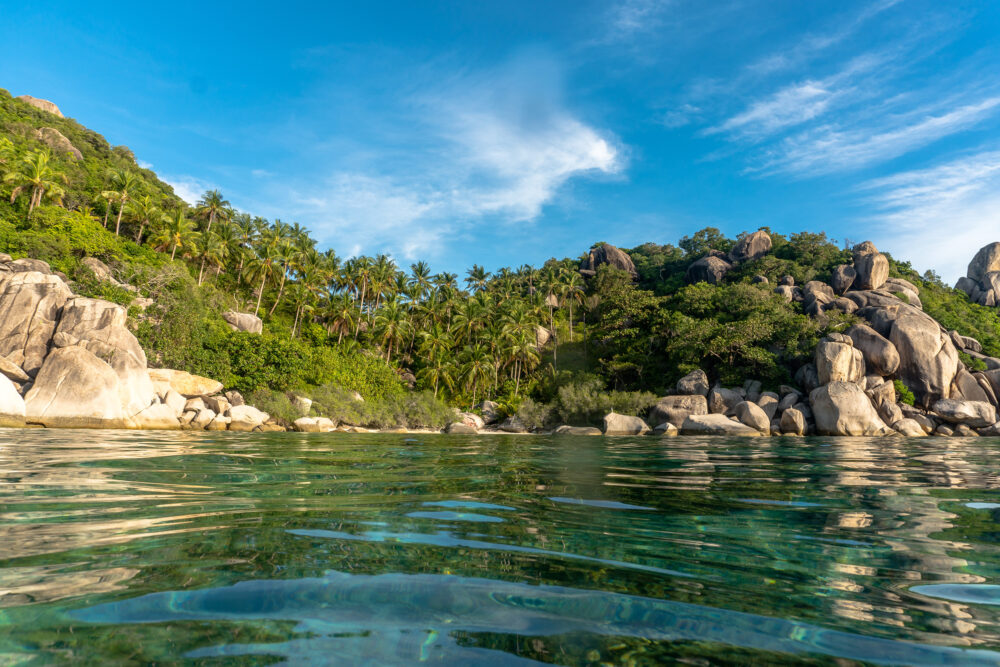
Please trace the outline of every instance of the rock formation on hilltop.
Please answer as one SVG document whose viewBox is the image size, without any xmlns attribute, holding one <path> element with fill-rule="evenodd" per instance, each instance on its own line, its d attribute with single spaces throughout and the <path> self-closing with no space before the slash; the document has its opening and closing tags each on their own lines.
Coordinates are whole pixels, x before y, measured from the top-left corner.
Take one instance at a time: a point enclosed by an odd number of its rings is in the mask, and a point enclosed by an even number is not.
<svg viewBox="0 0 1000 667">
<path fill-rule="evenodd" d="M 61 118 L 65 117 L 64 116 L 56 104 L 50 101 L 33 97 L 29 95 L 21 95 L 16 98 L 34 107 L 46 112 L 51 113 Z"/>
<path fill-rule="evenodd" d="M 581 265 L 580 272 L 586 276 L 593 276 L 601 264 L 608 264 L 626 272 L 634 277 L 638 275 L 633 262 L 627 253 L 612 245 L 604 243 L 590 250 L 588 256 Z"/>
<path fill-rule="evenodd" d="M 994 242 L 980 249 L 969 264 L 966 276 L 959 279 L 954 287 L 967 294 L 972 302 L 985 306 L 992 307 L 1000 305 L 1000 242 Z"/>
</svg>

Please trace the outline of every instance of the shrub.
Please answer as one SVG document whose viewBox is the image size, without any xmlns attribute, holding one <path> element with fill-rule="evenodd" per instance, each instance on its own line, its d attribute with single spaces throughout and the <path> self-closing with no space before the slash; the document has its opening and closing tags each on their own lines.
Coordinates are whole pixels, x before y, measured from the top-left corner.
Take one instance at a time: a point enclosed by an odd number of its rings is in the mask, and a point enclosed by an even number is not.
<svg viewBox="0 0 1000 667">
<path fill-rule="evenodd" d="M 336 385 L 329 384 L 317 388 L 312 392 L 313 410 L 318 416 L 327 417 L 338 423 L 346 423 L 378 428 L 402 427 L 407 428 L 442 428 L 453 420 L 455 412 L 441 400 L 434 397 L 433 392 L 425 391 L 397 394 L 364 401 L 357 401 L 352 392 Z"/>
<path fill-rule="evenodd" d="M 893 381 L 894 386 L 899 402 L 911 406 L 913 406 L 915 402 L 915 395 L 901 380 L 897 379 Z"/>
<path fill-rule="evenodd" d="M 265 412 L 285 426 L 289 426 L 301 416 L 291 399 L 286 393 L 266 389 L 262 389 L 252 393 L 248 399 L 248 403 Z"/>
<path fill-rule="evenodd" d="M 533 430 L 542 429 L 552 425 L 553 419 L 553 411 L 550 406 L 528 397 L 523 399 L 520 406 L 517 411 L 517 416 L 526 427 Z"/>
<path fill-rule="evenodd" d="M 971 371 L 983 371 L 988 370 L 987 364 L 981 359 L 973 357 L 965 352 L 959 352 L 959 357 L 963 364 Z"/>
</svg>

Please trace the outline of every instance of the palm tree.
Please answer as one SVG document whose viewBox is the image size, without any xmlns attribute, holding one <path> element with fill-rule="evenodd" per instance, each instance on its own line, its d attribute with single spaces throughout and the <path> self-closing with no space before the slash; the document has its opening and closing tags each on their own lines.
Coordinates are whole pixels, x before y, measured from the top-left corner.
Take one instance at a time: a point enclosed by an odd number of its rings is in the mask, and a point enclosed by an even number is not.
<svg viewBox="0 0 1000 667">
<path fill-rule="evenodd" d="M 422 367 L 417 374 L 418 379 L 422 381 L 433 385 L 434 391 L 434 397 L 437 398 L 440 386 L 445 385 L 449 390 L 453 390 L 455 378 L 455 365 L 449 354 L 442 354 L 430 360 L 430 363 Z"/>
<path fill-rule="evenodd" d="M 286 236 L 276 247 L 276 255 L 280 264 L 280 273 L 281 277 L 279 291 L 277 297 L 268 314 L 272 316 L 282 298 L 287 277 L 291 266 L 296 260 L 299 252 Z"/>
<path fill-rule="evenodd" d="M 171 260 L 175 260 L 176 251 L 181 248 L 183 256 L 185 247 L 194 251 L 197 247 L 197 242 L 201 235 L 195 228 L 195 224 L 186 218 L 183 210 L 178 210 L 173 217 L 165 217 L 162 226 L 151 239 L 155 247 L 160 250 L 171 249 Z"/>
<path fill-rule="evenodd" d="M 255 310 L 255 316 L 259 313 L 262 298 L 267 280 L 273 278 L 275 274 L 279 269 L 280 261 L 273 246 L 267 245 L 263 245 L 259 250 L 259 254 L 252 258 L 248 265 L 248 273 L 251 280 L 260 279 L 260 286 L 258 292 L 258 297 Z"/>
<path fill-rule="evenodd" d="M 573 302 L 582 303 L 584 296 L 584 282 L 582 277 L 578 271 L 568 269 L 564 269 L 560 286 L 561 295 L 563 304 L 568 304 L 569 310 L 569 328 L 570 342 L 573 338 Z"/>
<path fill-rule="evenodd" d="M 477 292 L 485 288 L 490 275 L 482 266 L 475 264 L 467 272 L 467 277 L 464 281 L 470 289 Z"/>
<path fill-rule="evenodd" d="M 205 192 L 197 204 L 196 213 L 200 216 L 206 218 L 208 222 L 206 232 L 210 232 L 213 224 L 217 218 L 223 217 L 227 217 L 230 210 L 230 204 L 216 188 Z"/>
<path fill-rule="evenodd" d="M 350 332 L 354 327 L 355 321 L 359 319 L 355 303 L 348 294 L 340 294 L 330 300 L 324 310 L 323 316 L 326 323 L 327 330 L 332 335 L 335 331 L 338 335 L 338 344 L 342 343 L 344 334 Z"/>
<path fill-rule="evenodd" d="M 473 407 L 477 404 L 477 393 L 480 383 L 488 380 L 493 369 L 493 361 L 484 345 L 477 343 L 472 346 L 466 347 L 461 356 L 461 374 L 467 386 L 471 384 Z"/>
<path fill-rule="evenodd" d="M 147 225 L 152 221 L 161 219 L 164 214 L 154 201 L 151 195 L 145 195 L 134 200 L 132 205 L 131 214 L 140 224 L 138 231 L 135 238 L 136 243 L 141 243 L 143 233 Z"/>
<path fill-rule="evenodd" d="M 398 299 L 393 298 L 386 301 L 384 307 L 379 310 L 374 322 L 375 335 L 386 348 L 386 360 L 391 362 L 393 348 L 399 345 L 408 330 L 408 323 L 404 306 Z"/>
<path fill-rule="evenodd" d="M 419 287 L 421 295 L 430 290 L 432 283 L 429 265 L 423 261 L 419 261 L 411 265 L 412 283 Z"/>
<path fill-rule="evenodd" d="M 123 211 L 130 200 L 131 196 L 130 192 L 135 188 L 140 181 L 139 177 L 132 172 L 121 168 L 114 168 L 109 173 L 112 188 L 107 193 L 114 193 L 113 199 L 118 202 L 119 206 L 116 222 L 115 232 L 116 236 L 119 235 L 122 216 Z M 109 207 L 113 197 L 105 197 L 109 199 Z"/>
<path fill-rule="evenodd" d="M 3 181 L 14 185 L 9 202 L 14 203 L 22 193 L 30 193 L 29 199 L 28 220 L 35 208 L 41 204 L 44 199 L 51 199 L 61 206 L 62 197 L 65 193 L 59 182 L 68 183 L 65 174 L 56 170 L 50 163 L 52 153 L 47 149 L 30 153 L 24 157 L 16 167 L 6 173 Z"/>
<path fill-rule="evenodd" d="M 196 250 L 201 260 L 198 279 L 198 286 L 202 285 L 206 264 L 222 267 L 225 259 L 228 255 L 228 247 L 217 233 L 207 232 L 201 235 L 200 242 L 197 246 Z"/>
</svg>

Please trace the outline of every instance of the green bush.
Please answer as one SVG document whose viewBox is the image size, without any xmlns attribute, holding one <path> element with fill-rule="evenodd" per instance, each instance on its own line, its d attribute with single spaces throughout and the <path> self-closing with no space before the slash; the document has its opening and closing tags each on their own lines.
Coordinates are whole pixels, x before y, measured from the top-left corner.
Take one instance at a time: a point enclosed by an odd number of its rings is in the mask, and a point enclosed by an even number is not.
<svg viewBox="0 0 1000 667">
<path fill-rule="evenodd" d="M 896 378 L 893 383 L 897 396 L 898 402 L 911 406 L 913 406 L 915 402 L 915 396 L 911 390 L 900 380 Z"/>
<path fill-rule="evenodd" d="M 973 357 L 965 352 L 959 352 L 959 358 L 966 367 L 971 371 L 985 371 L 989 368 L 983 360 Z"/>
<path fill-rule="evenodd" d="M 597 378 L 581 382 L 565 385 L 559 388 L 554 409 L 560 420 L 565 423 L 579 425 L 591 425 L 599 423 L 608 412 L 617 412 L 621 414 L 636 415 L 644 414 L 656 401 L 656 396 L 648 392 L 605 391 L 602 382 Z"/>
<path fill-rule="evenodd" d="M 249 395 L 248 403 L 265 412 L 284 426 L 291 426 L 301 415 L 299 411 L 294 405 L 290 396 L 286 393 L 267 389 L 260 389 Z"/>
<path fill-rule="evenodd" d="M 336 422 L 378 428 L 441 428 L 453 421 L 454 411 L 429 391 L 423 391 L 390 395 L 363 401 L 356 400 L 351 391 L 337 385 L 327 384 L 313 390 L 311 396 L 313 403 L 312 410 L 316 415 L 329 418 Z"/>
<path fill-rule="evenodd" d="M 537 430 L 546 428 L 553 425 L 553 411 L 550 406 L 529 397 L 523 399 L 516 413 L 521 422 L 530 430 Z"/>
</svg>

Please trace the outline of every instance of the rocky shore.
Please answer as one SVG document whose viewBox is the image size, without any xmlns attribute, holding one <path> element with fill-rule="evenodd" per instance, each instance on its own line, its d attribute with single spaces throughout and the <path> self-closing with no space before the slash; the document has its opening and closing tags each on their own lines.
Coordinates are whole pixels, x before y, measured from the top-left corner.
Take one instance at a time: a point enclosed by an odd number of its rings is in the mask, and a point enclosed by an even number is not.
<svg viewBox="0 0 1000 667">
<path fill-rule="evenodd" d="M 1000 391 L 1000 360 L 984 354 L 978 341 L 946 329 L 922 310 L 918 287 L 905 280 L 889 277 L 889 260 L 868 241 L 853 248 L 853 264 L 835 267 L 829 282 L 811 281 L 799 287 L 788 275 L 773 290 L 785 300 L 800 302 L 807 315 L 825 322 L 833 310 L 856 315 L 859 322 L 818 342 L 812 361 L 797 370 L 794 385 L 784 385 L 777 392 L 763 391 L 760 381 L 749 379 L 740 387 L 712 386 L 705 372 L 697 369 L 680 380 L 672 393 L 658 400 L 645 418 L 609 413 L 600 428 L 562 425 L 550 432 L 557 435 L 694 435 L 961 436 L 1000 435 L 997 410 Z M 145 353 L 127 326 L 127 310 L 109 301 L 74 295 L 66 278 L 41 261 L 0 255 L 0 425 L 14 427 L 224 430 L 236 431 L 367 432 L 371 430 L 309 415 L 308 403 L 294 424 L 282 424 L 217 381 L 176 370 L 148 368 Z M 740 263 L 763 256 L 772 249 L 769 236 L 763 230 L 747 236 L 728 254 L 712 252 L 690 265 L 687 280 L 714 283 Z M 529 432 L 516 416 L 502 418 L 495 403 L 484 402 L 476 412 L 458 413 L 444 432 L 458 434 Z M 1000 243 L 980 249 L 958 287 L 990 304 L 1000 272 Z M 600 254 L 592 253 L 581 273 L 592 273 L 599 263 L 624 263 L 628 256 L 608 246 Z M 260 320 L 251 315 L 226 313 L 232 328 L 260 333 Z M 106 266 L 94 259 L 85 260 L 96 275 L 112 280 Z M 898 383 L 913 393 L 912 405 L 896 392 Z M 753 281 L 764 287 L 768 281 L 761 276 Z"/>
</svg>

